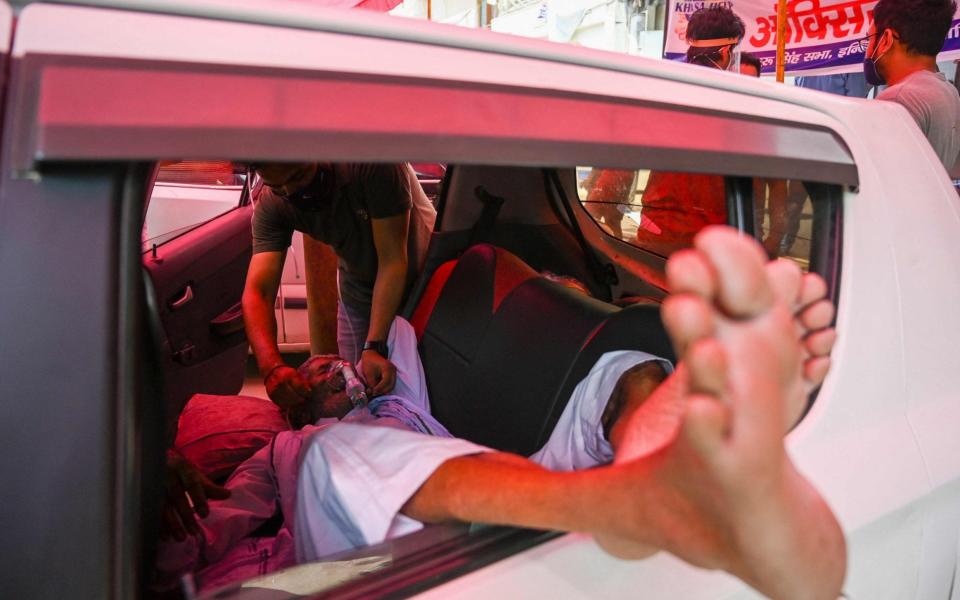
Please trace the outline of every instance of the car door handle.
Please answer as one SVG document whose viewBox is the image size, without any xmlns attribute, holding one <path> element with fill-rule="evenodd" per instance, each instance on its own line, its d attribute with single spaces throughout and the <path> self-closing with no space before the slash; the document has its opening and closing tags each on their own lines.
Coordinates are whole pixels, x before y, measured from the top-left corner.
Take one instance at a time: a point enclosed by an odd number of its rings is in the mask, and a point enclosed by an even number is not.
<svg viewBox="0 0 960 600">
<path fill-rule="evenodd" d="M 180 298 L 171 302 L 170 306 L 172 310 L 177 310 L 181 308 L 188 303 L 194 299 L 194 293 L 192 289 L 192 285 L 188 284 Z"/>
<path fill-rule="evenodd" d="M 212 332 L 220 336 L 225 337 L 240 332 L 244 331 L 244 325 L 242 307 L 241 303 L 238 302 L 210 322 L 210 327 Z"/>
</svg>

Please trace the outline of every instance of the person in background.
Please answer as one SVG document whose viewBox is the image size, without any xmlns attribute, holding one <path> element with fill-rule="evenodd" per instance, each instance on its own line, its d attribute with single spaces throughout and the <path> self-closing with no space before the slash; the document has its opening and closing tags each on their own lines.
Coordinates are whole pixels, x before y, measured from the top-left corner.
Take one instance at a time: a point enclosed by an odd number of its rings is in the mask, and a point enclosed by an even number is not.
<svg viewBox="0 0 960 600">
<path fill-rule="evenodd" d="M 712 6 L 699 9 L 690 16 L 686 32 L 686 39 L 688 43 L 687 63 L 724 70 L 739 72 L 740 53 L 738 47 L 745 33 L 744 21 L 729 8 L 721 6 Z"/>
<path fill-rule="evenodd" d="M 632 197 L 635 186 L 635 171 L 611 169 L 594 168 L 585 183 L 588 194 L 583 204 L 585 208 L 598 223 L 602 223 L 608 229 L 610 234 L 619 239 L 623 239 L 623 229 L 622 225 L 623 215 L 621 208 L 632 204 Z"/>
<path fill-rule="evenodd" d="M 787 226 L 786 198 L 788 181 L 779 179 L 755 178 L 753 180 L 754 217 L 757 236 L 770 258 L 776 258 L 780 253 L 780 248 Z M 748 53 L 741 53 L 740 66 L 740 73 L 747 76 L 759 78 L 762 67 L 760 59 L 755 55 Z M 769 217 L 767 228 L 763 231 L 765 216 Z"/>
<path fill-rule="evenodd" d="M 754 54 L 743 52 L 740 57 L 740 74 L 760 78 L 762 67 L 760 59 Z"/>
<path fill-rule="evenodd" d="M 691 245 L 694 235 L 708 225 L 727 223 L 726 189 L 724 176 L 693 173 L 651 171 L 642 196 L 641 220 L 636 233 L 636 245 L 664 257 Z M 745 23 L 730 8 L 719 6 L 700 8 L 690 16 L 686 31 L 688 63 L 713 69 L 733 71 L 739 73 L 740 52 L 737 48 L 745 33 Z"/>
<path fill-rule="evenodd" d="M 947 170 L 952 170 L 960 153 L 960 94 L 937 69 L 936 57 L 942 48 L 956 11 L 955 0 L 880 0 L 874 10 L 874 22 L 868 35 L 861 43 L 866 45 L 863 69 L 868 83 L 889 86 L 876 97 L 880 100 L 898 103 L 908 111 L 922 131 Z"/>
</svg>

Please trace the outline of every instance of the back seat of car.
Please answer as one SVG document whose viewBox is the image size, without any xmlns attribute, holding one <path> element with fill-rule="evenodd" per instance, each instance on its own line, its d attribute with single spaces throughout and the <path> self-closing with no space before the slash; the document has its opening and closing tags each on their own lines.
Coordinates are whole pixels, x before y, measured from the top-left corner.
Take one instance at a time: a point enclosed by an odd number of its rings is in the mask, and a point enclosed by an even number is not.
<svg viewBox="0 0 960 600">
<path fill-rule="evenodd" d="M 434 415 L 456 436 L 502 450 L 529 456 L 546 442 L 573 391 L 604 351 L 634 349 L 673 359 L 673 351 L 661 323 L 658 306 L 636 305 L 621 309 L 543 277 L 510 252 L 487 244 L 479 244 L 466 251 L 460 258 L 443 264 L 434 272 L 411 317 L 418 339 Z"/>
</svg>

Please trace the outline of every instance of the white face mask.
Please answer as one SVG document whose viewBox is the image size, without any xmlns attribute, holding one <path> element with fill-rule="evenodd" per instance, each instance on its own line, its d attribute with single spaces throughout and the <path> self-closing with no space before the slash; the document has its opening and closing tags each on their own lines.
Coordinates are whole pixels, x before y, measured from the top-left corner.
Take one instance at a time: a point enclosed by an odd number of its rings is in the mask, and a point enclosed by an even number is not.
<svg viewBox="0 0 960 600">
<path fill-rule="evenodd" d="M 734 72 L 739 74 L 740 70 L 741 58 L 741 52 L 738 46 L 733 46 L 730 51 L 730 59 L 726 70 Z"/>
</svg>

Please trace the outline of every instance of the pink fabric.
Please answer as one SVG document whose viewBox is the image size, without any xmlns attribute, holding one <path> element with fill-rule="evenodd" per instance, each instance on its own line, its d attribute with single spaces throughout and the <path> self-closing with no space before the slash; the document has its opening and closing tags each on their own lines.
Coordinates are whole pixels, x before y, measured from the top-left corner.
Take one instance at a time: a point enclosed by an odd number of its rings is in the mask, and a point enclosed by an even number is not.
<svg viewBox="0 0 960 600">
<path fill-rule="evenodd" d="M 195 572 L 200 590 L 204 591 L 295 565 L 295 552 L 292 536 L 295 519 L 297 474 L 303 441 L 322 427 L 308 426 L 299 431 L 290 431 L 277 436 L 271 445 L 263 447 L 234 471 L 225 485 L 231 492 L 230 498 L 223 500 L 210 500 L 210 516 L 199 521 L 201 536 L 189 536 L 185 542 L 166 541 L 160 542 L 153 588 L 160 592 L 175 587 L 179 576 L 187 572 Z M 278 513 L 284 517 L 283 524 L 275 537 L 246 538 L 263 523 Z"/>
<path fill-rule="evenodd" d="M 197 394 L 192 397 L 181 414 L 174 446 L 180 452 L 206 475 L 216 481 L 223 481 L 244 461 L 268 443 L 278 432 L 288 430 L 289 426 L 276 405 L 269 401 L 252 397 Z"/>
</svg>

